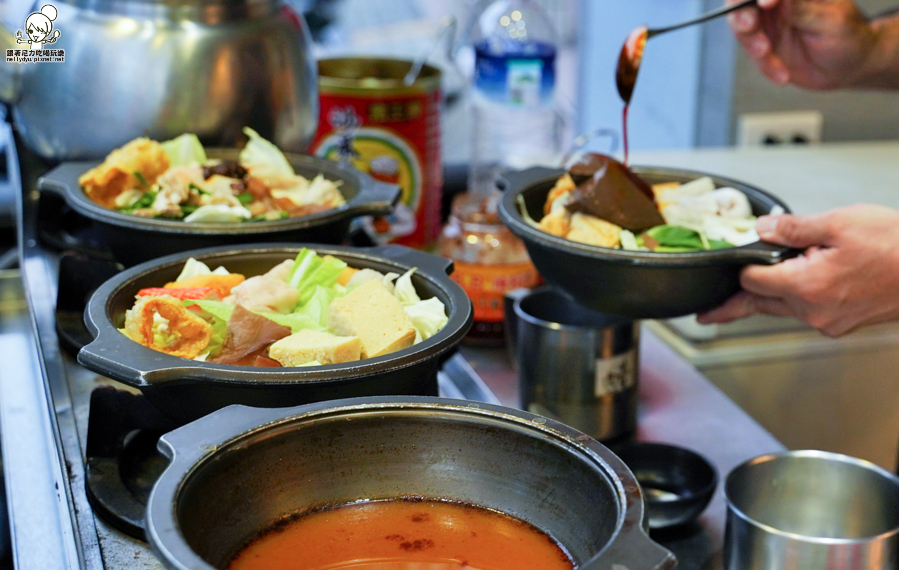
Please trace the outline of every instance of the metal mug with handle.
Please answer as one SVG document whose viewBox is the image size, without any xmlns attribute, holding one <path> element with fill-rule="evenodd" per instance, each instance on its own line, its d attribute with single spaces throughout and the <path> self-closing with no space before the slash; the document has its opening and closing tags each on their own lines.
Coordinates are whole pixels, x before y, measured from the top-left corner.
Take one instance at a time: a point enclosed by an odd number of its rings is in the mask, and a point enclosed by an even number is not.
<svg viewBox="0 0 899 570">
<path fill-rule="evenodd" d="M 636 429 L 639 322 L 607 315 L 582 307 L 563 294 L 550 288 L 538 288 L 533 290 L 519 289 L 507 294 L 506 323 L 509 345 L 517 362 L 519 375 L 519 407 L 572 426 L 601 441 L 608 442 L 628 435 Z"/>
</svg>

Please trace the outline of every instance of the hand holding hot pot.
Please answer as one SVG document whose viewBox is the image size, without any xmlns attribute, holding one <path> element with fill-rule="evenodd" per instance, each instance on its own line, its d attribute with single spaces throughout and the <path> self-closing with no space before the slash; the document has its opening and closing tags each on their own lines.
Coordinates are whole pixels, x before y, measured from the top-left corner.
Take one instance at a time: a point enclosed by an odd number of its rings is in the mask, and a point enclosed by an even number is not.
<svg viewBox="0 0 899 570">
<path fill-rule="evenodd" d="M 800 216 L 785 215 L 760 218 L 756 227 L 761 238 L 769 242 L 805 249 L 804 255 L 770 267 L 749 265 L 741 271 L 740 282 L 743 290 L 720 307 L 700 316 L 700 323 L 725 323 L 757 313 L 794 317 L 807 323 L 829 336 L 840 336 L 860 327 L 899 318 L 899 301 L 895 294 L 899 271 L 899 257 L 895 246 L 899 241 L 899 211 L 876 205 L 855 205 L 814 215 Z"/>
</svg>

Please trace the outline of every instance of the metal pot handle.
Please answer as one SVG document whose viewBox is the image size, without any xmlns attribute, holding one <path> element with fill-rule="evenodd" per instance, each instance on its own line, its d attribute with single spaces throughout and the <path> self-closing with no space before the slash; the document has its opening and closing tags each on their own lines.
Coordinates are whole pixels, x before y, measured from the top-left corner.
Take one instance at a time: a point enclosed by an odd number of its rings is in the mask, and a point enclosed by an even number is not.
<svg viewBox="0 0 899 570">
<path fill-rule="evenodd" d="M 164 366 L 146 371 L 142 370 L 142 363 L 150 369 L 157 365 L 146 363 L 147 356 L 139 353 L 151 350 L 127 337 L 114 327 L 103 326 L 103 322 L 106 318 L 105 300 L 111 292 L 111 285 L 107 283 L 99 288 L 87 305 L 84 314 L 84 322 L 94 339 L 78 351 L 77 362 L 90 368 L 104 370 L 104 374 L 128 385 L 139 388 L 166 381 L 180 379 L 190 374 L 193 370 L 176 364 L 172 366 Z M 180 363 L 182 359 L 169 355 L 152 351 L 151 359 L 165 358 Z M 92 302 L 95 296 L 103 301 Z"/>
<path fill-rule="evenodd" d="M 789 259 L 797 257 L 803 254 L 804 250 L 766 242 L 759 241 L 743 246 L 734 248 L 718 250 L 722 259 L 738 262 L 744 264 L 773 265 Z"/>
<path fill-rule="evenodd" d="M 416 250 L 400 245 L 389 244 L 387 245 L 374 247 L 369 249 L 373 254 L 414 267 L 416 267 L 429 272 L 438 273 L 452 274 L 454 267 L 453 261 L 450 259 Z"/>
<path fill-rule="evenodd" d="M 558 168 L 534 167 L 525 170 L 517 171 L 508 171 L 501 173 L 496 183 L 500 190 L 505 191 L 512 189 L 516 189 L 533 184 L 542 179 L 556 181 L 566 170 Z"/>
<path fill-rule="evenodd" d="M 261 426 L 290 415 L 282 408 L 259 408 L 236 404 L 225 407 L 165 434 L 160 438 L 157 448 L 171 462 L 178 461 L 190 465 L 225 441 L 222 437 L 221 433 L 230 433 L 237 434 L 245 432 L 257 426 Z M 290 407 L 289 412 L 299 411 L 303 406 Z"/>
<path fill-rule="evenodd" d="M 83 162 L 73 162 L 62 164 L 40 178 L 37 183 L 38 188 L 42 191 L 46 191 L 66 198 L 67 192 L 71 190 L 70 184 L 75 183 L 77 186 L 77 180 L 87 169 L 87 165 L 93 165 L 97 163 Z"/>
<path fill-rule="evenodd" d="M 401 190 L 400 186 L 383 182 L 375 179 L 368 175 L 364 175 L 360 177 L 362 181 L 358 194 L 348 202 L 349 210 L 354 216 L 369 215 L 386 215 L 391 213 L 401 197 Z"/>
<path fill-rule="evenodd" d="M 677 560 L 671 552 L 652 541 L 642 528 L 637 527 L 619 536 L 604 550 L 581 566 L 581 570 L 674 570 L 677 566 Z"/>
<path fill-rule="evenodd" d="M 120 355 L 133 352 L 133 345 L 141 346 L 116 330 L 105 334 L 102 329 L 91 326 L 90 320 L 86 318 L 85 320 L 89 330 L 96 335 L 94 340 L 80 349 L 77 356 L 77 362 L 91 369 L 103 369 L 108 376 L 132 386 L 145 386 L 147 383 L 141 374 L 139 381 L 135 382 L 135 368 L 124 364 Z"/>
</svg>

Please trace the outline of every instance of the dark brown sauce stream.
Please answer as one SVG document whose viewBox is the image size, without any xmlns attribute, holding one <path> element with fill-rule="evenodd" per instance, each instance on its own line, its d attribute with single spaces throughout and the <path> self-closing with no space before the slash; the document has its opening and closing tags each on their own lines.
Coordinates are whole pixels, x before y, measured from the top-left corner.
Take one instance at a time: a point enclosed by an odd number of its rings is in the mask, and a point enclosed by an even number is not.
<svg viewBox="0 0 899 570">
<path fill-rule="evenodd" d="M 642 60 L 646 42 L 648 38 L 648 30 L 646 26 L 640 26 L 632 31 L 627 37 L 620 52 L 616 73 L 616 87 L 624 103 L 622 136 L 623 140 L 624 160 L 626 166 L 629 162 L 629 145 L 627 124 L 629 107 L 635 87 L 638 73 Z"/>
</svg>

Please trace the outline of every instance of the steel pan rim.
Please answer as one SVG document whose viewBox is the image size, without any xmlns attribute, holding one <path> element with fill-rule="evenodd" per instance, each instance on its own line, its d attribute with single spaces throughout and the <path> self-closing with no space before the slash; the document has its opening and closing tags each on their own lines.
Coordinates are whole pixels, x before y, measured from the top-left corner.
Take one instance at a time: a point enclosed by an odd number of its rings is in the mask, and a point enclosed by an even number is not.
<svg viewBox="0 0 899 570">
<path fill-rule="evenodd" d="M 899 477 L 875 464 L 865 460 L 838 453 L 816 450 L 799 450 L 768 454 L 748 460 L 734 468 L 727 476 L 723 490 L 728 510 L 744 522 L 766 533 L 782 538 L 814 546 L 855 545 L 883 542 L 899 536 L 899 523 L 892 529 L 879 534 L 866 537 L 851 538 L 815 537 L 782 530 L 756 520 L 748 515 L 733 503 L 729 490 L 734 474 L 751 466 L 780 459 L 793 457 L 823 459 L 831 460 L 870 470 L 879 475 L 884 477 L 899 488 Z"/>
</svg>

